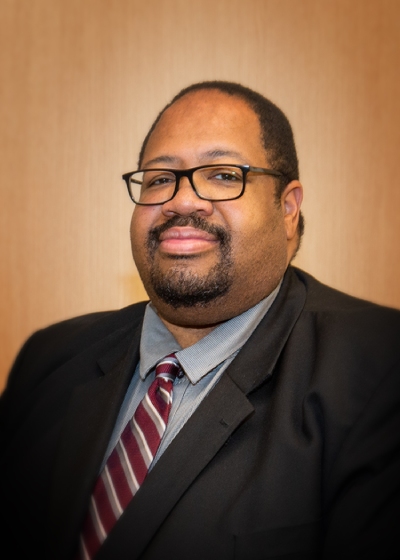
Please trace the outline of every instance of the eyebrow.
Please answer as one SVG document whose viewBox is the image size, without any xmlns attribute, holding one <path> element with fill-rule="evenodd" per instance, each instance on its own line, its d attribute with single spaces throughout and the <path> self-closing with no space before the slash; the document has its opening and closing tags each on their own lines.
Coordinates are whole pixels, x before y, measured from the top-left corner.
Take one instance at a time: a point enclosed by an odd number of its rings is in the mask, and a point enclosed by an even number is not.
<svg viewBox="0 0 400 560">
<path fill-rule="evenodd" d="M 150 160 L 143 164 L 143 167 L 147 167 L 156 164 L 160 163 L 171 164 L 175 164 L 179 162 L 179 158 L 173 156 L 161 155 Z"/>
<path fill-rule="evenodd" d="M 226 156 L 228 157 L 237 158 L 241 159 L 244 162 L 243 157 L 239 152 L 232 150 L 216 149 L 205 152 L 201 155 L 199 159 L 202 160 L 211 159 L 215 159 Z"/>
<path fill-rule="evenodd" d="M 199 156 L 199 160 L 202 161 L 212 160 L 226 156 L 227 157 L 236 158 L 243 162 L 245 161 L 243 157 L 239 152 L 232 150 L 217 149 L 213 149 L 203 153 Z M 143 166 L 148 167 L 157 164 L 166 164 L 177 165 L 181 162 L 181 158 L 174 156 L 164 155 L 160 155 L 146 162 Z"/>
</svg>

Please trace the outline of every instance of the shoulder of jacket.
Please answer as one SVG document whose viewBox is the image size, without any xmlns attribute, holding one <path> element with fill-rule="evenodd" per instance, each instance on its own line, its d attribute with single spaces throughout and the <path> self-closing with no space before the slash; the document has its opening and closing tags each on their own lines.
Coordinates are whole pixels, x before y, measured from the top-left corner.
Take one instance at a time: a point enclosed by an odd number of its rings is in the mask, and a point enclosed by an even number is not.
<svg viewBox="0 0 400 560">
<path fill-rule="evenodd" d="M 97 312 L 74 317 L 52 324 L 34 332 L 25 342 L 19 351 L 10 372 L 8 382 L 11 382 L 17 371 L 27 369 L 32 372 L 36 370 L 44 373 L 54 369 L 93 345 L 103 344 L 104 340 L 108 345 L 135 331 L 142 321 L 147 302 L 141 302 L 118 310 Z"/>
<path fill-rule="evenodd" d="M 353 312 L 372 313 L 372 315 L 392 316 L 394 318 L 400 320 L 400 310 L 392 307 L 382 305 L 369 300 L 363 299 L 349 294 L 327 285 L 317 279 L 310 274 L 296 267 L 291 267 L 297 278 L 305 285 L 307 293 L 307 299 L 306 306 L 308 310 L 313 311 L 331 312 L 336 313 L 347 312 L 351 313 Z"/>
</svg>

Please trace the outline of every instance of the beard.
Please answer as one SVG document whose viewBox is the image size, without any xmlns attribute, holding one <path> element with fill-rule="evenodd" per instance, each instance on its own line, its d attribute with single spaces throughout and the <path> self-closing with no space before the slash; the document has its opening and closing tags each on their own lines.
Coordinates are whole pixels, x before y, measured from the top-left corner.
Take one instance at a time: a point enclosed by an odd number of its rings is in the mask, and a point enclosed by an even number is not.
<svg viewBox="0 0 400 560">
<path fill-rule="evenodd" d="M 160 299 L 174 308 L 199 306 L 204 307 L 212 301 L 226 294 L 229 290 L 233 281 L 233 263 L 231 245 L 231 234 L 221 227 L 210 224 L 202 218 L 194 214 L 185 217 L 175 216 L 165 223 L 150 230 L 146 245 L 150 267 L 149 279 L 154 292 Z M 184 227 L 189 226 L 205 231 L 215 236 L 219 243 L 219 249 L 220 253 L 218 262 L 204 275 L 200 275 L 190 270 L 190 262 L 197 256 L 185 255 L 171 257 L 171 266 L 167 272 L 162 272 L 156 262 L 155 255 L 158 246 L 160 234 L 174 226 Z"/>
</svg>

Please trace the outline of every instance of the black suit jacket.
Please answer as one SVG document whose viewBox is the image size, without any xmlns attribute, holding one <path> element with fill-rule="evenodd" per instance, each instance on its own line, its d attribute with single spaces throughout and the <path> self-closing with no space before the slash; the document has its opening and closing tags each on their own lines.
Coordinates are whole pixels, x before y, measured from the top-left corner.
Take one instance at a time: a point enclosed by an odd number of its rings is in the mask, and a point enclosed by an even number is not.
<svg viewBox="0 0 400 560">
<path fill-rule="evenodd" d="M 277 299 L 247 343 L 156 464 L 99 552 L 97 560 L 218 560 L 379 558 L 399 558 L 400 468 L 400 371 L 400 313 L 332 290 L 299 270 L 289 267 Z M 19 353 L 1 401 L 1 471 L 2 549 L 9 543 L 13 548 L 8 558 L 38 557 L 59 560 L 72 559 L 92 488 L 126 390 L 138 360 L 140 336 L 145 302 L 117 311 L 93 314 L 62 322 L 34 334 Z"/>
</svg>

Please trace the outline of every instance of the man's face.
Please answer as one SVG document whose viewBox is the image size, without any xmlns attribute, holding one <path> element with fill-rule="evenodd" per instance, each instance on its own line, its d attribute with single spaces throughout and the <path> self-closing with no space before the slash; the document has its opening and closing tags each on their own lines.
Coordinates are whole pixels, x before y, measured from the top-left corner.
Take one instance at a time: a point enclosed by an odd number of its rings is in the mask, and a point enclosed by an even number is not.
<svg viewBox="0 0 400 560">
<path fill-rule="evenodd" d="M 197 197 L 187 178 L 181 179 L 179 191 L 173 199 L 160 206 L 135 206 L 131 226 L 131 236 L 133 257 L 148 294 L 161 317 L 172 323 L 190 326 L 202 326 L 216 324 L 239 314 L 256 304 L 276 287 L 286 268 L 288 261 L 288 233 L 285 202 L 277 203 L 274 195 L 275 183 L 271 176 L 249 175 L 244 195 L 236 200 L 220 202 L 205 201 Z M 256 114 L 240 99 L 215 90 L 201 90 L 184 96 L 165 112 L 150 138 L 143 157 L 142 168 L 161 168 L 184 169 L 206 164 L 247 164 L 259 167 L 270 167 L 262 143 L 260 126 Z"/>
</svg>

